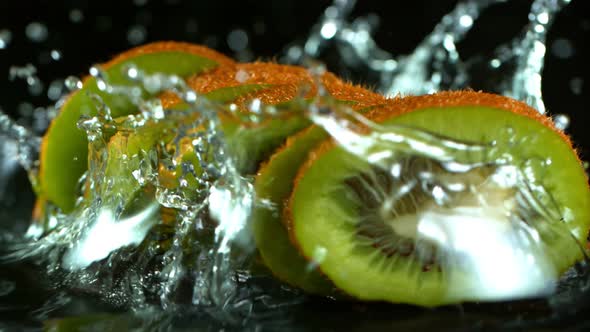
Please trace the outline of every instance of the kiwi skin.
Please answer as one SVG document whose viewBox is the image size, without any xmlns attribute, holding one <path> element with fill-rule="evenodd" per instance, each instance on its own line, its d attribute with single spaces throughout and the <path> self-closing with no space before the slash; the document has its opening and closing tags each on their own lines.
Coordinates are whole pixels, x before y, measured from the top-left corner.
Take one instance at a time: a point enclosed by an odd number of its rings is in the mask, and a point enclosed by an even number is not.
<svg viewBox="0 0 590 332">
<path fill-rule="evenodd" d="M 489 125 L 499 117 L 505 126 L 515 125 L 517 134 L 537 136 L 543 140 L 532 146 L 523 148 L 522 152 L 527 153 L 523 158 L 533 155 L 550 156 L 553 166 L 547 173 L 556 178 L 545 186 L 552 191 L 561 207 L 573 211 L 565 221 L 578 242 L 585 243 L 590 225 L 590 194 L 585 173 L 569 138 L 562 132 L 556 129 L 550 119 L 524 104 L 506 97 L 470 91 L 437 93 L 433 95 L 392 99 L 387 106 L 370 111 L 367 118 L 379 123 L 399 123 L 425 129 L 457 139 L 480 142 L 485 136 L 477 136 L 474 131 L 482 128 L 472 128 L 472 135 L 458 135 L 458 124 L 449 129 L 449 120 L 483 117 L 479 127 Z M 333 164 L 338 163 L 338 168 L 353 167 L 360 160 L 338 148 L 333 140 L 328 140 L 310 152 L 307 159 L 299 170 L 286 209 L 286 221 L 290 226 L 290 237 L 296 247 L 308 261 L 314 260 L 314 248 L 321 246 L 327 247 L 327 260 L 318 263 L 319 268 L 336 286 L 354 297 L 364 300 L 381 300 L 431 306 L 457 302 L 479 300 L 472 298 L 456 298 L 448 297 L 434 279 L 439 278 L 436 274 L 429 280 L 428 273 L 421 277 L 421 286 L 414 286 L 403 280 L 411 277 L 402 273 L 387 279 L 380 278 L 378 273 L 372 275 L 368 263 L 348 269 L 338 267 L 354 260 L 357 253 L 331 249 L 329 241 L 324 242 L 307 239 L 319 233 L 318 237 L 346 241 L 345 231 L 335 230 L 335 223 L 328 220 L 338 211 L 326 212 L 322 220 L 321 210 L 330 202 L 314 203 L 323 196 L 321 181 L 338 171 Z M 567 244 L 558 243 L 551 254 L 556 267 L 562 272 L 582 257 L 583 253 L 573 240 Z M 318 220 L 322 222 L 306 225 L 308 220 Z M 320 171 L 318 162 L 322 161 L 324 171 Z M 391 284 L 397 284 L 397 288 L 391 291 Z M 472 121 L 467 124 L 472 126 L 479 121 Z M 334 181 L 338 179 L 334 174 Z"/>
</svg>

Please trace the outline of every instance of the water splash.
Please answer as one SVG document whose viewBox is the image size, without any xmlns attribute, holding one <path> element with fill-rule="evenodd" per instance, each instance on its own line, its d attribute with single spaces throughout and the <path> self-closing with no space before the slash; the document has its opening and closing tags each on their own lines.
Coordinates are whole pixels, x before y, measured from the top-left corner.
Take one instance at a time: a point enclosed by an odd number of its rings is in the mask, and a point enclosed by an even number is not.
<svg viewBox="0 0 590 332">
<path fill-rule="evenodd" d="M 524 101 L 542 113 L 545 113 L 545 106 L 543 102 L 541 89 L 542 73 L 544 62 L 544 58 L 546 51 L 546 43 L 547 33 L 553 22 L 557 13 L 571 2 L 568 0 L 537 0 L 533 2 L 529 16 L 529 22 L 523 33 L 523 37 L 512 42 L 510 49 L 505 49 L 499 56 L 500 62 L 506 62 L 506 59 L 512 57 L 512 61 L 516 62 L 515 72 L 510 85 L 503 93 L 516 99 Z"/>
<path fill-rule="evenodd" d="M 482 64 L 486 64 L 491 76 L 500 77 L 495 85 L 485 86 L 487 90 L 505 95 L 526 102 L 541 113 L 545 112 L 541 90 L 541 80 L 544 61 L 546 36 L 554 20 L 556 14 L 569 4 L 570 0 L 537 0 L 533 2 L 529 16 L 529 22 L 522 33 L 509 43 L 497 47 L 491 59 L 485 58 L 463 59 L 455 45 L 464 38 L 482 12 L 487 8 L 497 4 L 506 2 L 506 0 L 467 0 L 461 2 L 435 26 L 434 30 L 418 45 L 412 54 L 395 58 L 388 52 L 380 48 L 371 36 L 373 27 L 365 17 L 358 18 L 349 24 L 348 17 L 356 1 L 336 1 L 328 8 L 320 21 L 313 29 L 303 47 L 293 44 L 287 51 L 285 61 L 293 63 L 302 63 L 305 57 L 317 58 L 329 44 L 334 43 L 338 48 L 345 64 L 352 68 L 365 67 L 381 76 L 380 90 L 385 94 L 392 96 L 399 94 L 422 94 L 451 89 L 460 89 L 472 87 L 474 72 L 482 70 Z"/>
<path fill-rule="evenodd" d="M 0 110 L 0 136 L 16 144 L 17 148 L 16 156 L 13 156 L 20 164 L 24 168 L 30 173 L 32 181 L 36 178 L 35 173 L 37 172 L 38 162 L 38 154 L 41 142 L 41 138 L 35 135 L 28 129 L 18 124 Z"/>
<path fill-rule="evenodd" d="M 12 39 L 12 33 L 11 31 L 6 29 L 2 29 L 1 31 L 0 29 L 0 49 L 4 49 L 7 48 L 10 43 Z"/>
<path fill-rule="evenodd" d="M 413 94 L 417 95 L 437 92 L 443 90 L 465 88 L 468 77 L 465 66 L 456 47 L 456 43 L 462 40 L 468 31 L 472 28 L 480 13 L 488 7 L 494 4 L 505 2 L 507 0 L 472 0 L 461 2 L 448 14 L 443 17 L 441 21 L 427 37 L 420 43 L 412 54 L 399 60 L 398 68 L 392 72 L 391 77 L 382 77 L 382 82 L 391 82 L 387 88 L 386 93 L 391 96 L 398 94 Z"/>
<path fill-rule="evenodd" d="M 9 72 L 9 80 L 24 79 L 28 87 L 29 93 L 34 96 L 40 95 L 43 91 L 44 87 L 43 83 L 37 75 L 37 68 L 30 63 L 24 66 L 11 66 Z"/>
<path fill-rule="evenodd" d="M 250 262 L 253 247 L 247 227 L 248 217 L 255 201 L 251 182 L 240 174 L 225 144 L 218 113 L 231 114 L 231 110 L 216 104 L 190 90 L 179 76 L 146 75 L 133 66 L 125 69 L 132 86 L 111 86 L 99 67 L 90 69 L 101 91 L 127 96 L 142 112 L 121 122 L 113 119 L 108 108 L 97 95 L 93 97 L 99 110 L 97 116 L 82 118 L 79 125 L 89 137 L 89 170 L 81 181 L 92 189 L 80 200 L 74 213 L 66 216 L 50 210 L 43 230 L 38 224 L 31 226 L 36 242 L 29 242 L 13 257 L 43 257 L 50 272 L 63 273 L 64 268 L 69 271 L 61 282 L 72 287 L 93 289 L 113 303 L 144 309 L 155 303 L 172 313 L 182 303 L 190 303 L 199 308 L 215 308 L 213 315 L 224 321 L 239 322 L 245 316 L 252 316 L 259 302 L 266 309 L 291 303 L 284 299 L 274 304 L 267 295 L 243 288 L 253 277 L 242 269 Z M 348 19 L 356 1 L 336 0 L 327 9 L 303 46 L 293 45 L 287 51 L 285 61 L 300 63 L 307 57 L 318 58 L 329 43 L 335 42 L 346 64 L 352 68 L 367 67 L 381 77 L 380 90 L 389 95 L 404 93 L 420 94 L 469 86 L 477 64 L 490 63 L 489 69 L 504 78 L 495 89 L 524 101 L 544 112 L 540 87 L 546 34 L 555 16 L 569 1 L 536 0 L 533 4 L 525 32 L 507 46 L 499 47 L 492 60 L 462 59 L 455 45 L 467 34 L 483 9 L 506 0 L 469 0 L 460 2 L 409 55 L 396 58 L 378 46 L 371 36 L 374 26 L 369 18 Z M 490 147 L 441 139 L 429 133 L 402 127 L 376 125 L 344 108 L 334 106 L 329 97 L 321 94 L 307 111 L 309 118 L 323 128 L 350 152 L 391 173 L 406 171 L 399 162 L 409 156 L 420 157 L 443 165 L 449 173 L 462 174 L 482 167 L 489 159 Z M 188 174 L 194 174 L 194 166 L 177 161 L 178 150 L 158 144 L 128 163 L 135 184 L 149 191 L 154 198 L 140 204 L 140 213 L 124 215 L 129 198 L 108 194 L 118 180 L 106 181 L 110 156 L 107 142 L 113 130 L 127 140 L 141 126 L 183 123 L 172 141 L 178 147 L 183 138 L 190 141 L 192 151 L 202 163 L 201 188 L 189 193 L 182 184 Z M 491 289 L 484 296 L 505 298 L 543 294 L 554 290 L 547 282 L 555 281 L 557 275 L 538 240 L 538 224 L 528 228 L 517 218 L 511 218 L 510 228 L 485 228 L 490 235 L 490 246 L 514 255 L 514 260 L 506 260 L 507 278 L 523 277 L 522 267 L 536 276 L 527 289 L 519 280 L 515 289 Z M 465 225 L 453 224 L 441 216 L 418 222 L 424 233 L 444 233 L 451 241 L 438 240 L 446 250 L 445 258 L 467 257 L 465 271 L 472 271 L 479 281 L 470 280 L 472 288 L 498 286 L 488 268 L 493 265 L 477 263 L 488 260 L 487 253 L 470 244 L 460 247 L 464 235 L 458 231 Z M 514 170 L 506 156 L 495 156 L 499 180 L 517 178 L 511 185 L 519 189 L 520 213 L 531 213 L 548 222 L 559 236 L 571 236 L 558 223 L 554 211 L 539 208 L 536 196 L 543 196 L 543 188 L 533 179 L 526 178 L 527 169 Z M 0 132 L 18 145 L 19 162 L 34 175 L 40 139 L 0 112 Z M 189 107 L 184 113 L 164 112 L 156 100 L 146 100 L 137 93 L 139 87 L 154 92 L 168 90 L 175 92 Z M 183 168 L 178 187 L 169 188 L 157 176 L 159 166 Z M 33 66 L 11 69 L 11 76 L 35 83 L 36 73 Z M 239 51 L 248 38 L 235 32 L 231 39 L 232 49 Z M 70 77 L 63 83 L 71 92 L 83 87 L 79 78 Z M 253 102 L 252 109 L 265 116 L 276 115 L 272 109 Z M 174 210 L 173 225 L 160 224 L 166 208 Z M 145 37 L 131 28 L 128 38 L 136 43 Z M 433 198 L 454 193 L 435 189 L 426 193 Z M 567 127 L 566 119 L 557 116 L 554 121 L 561 130 Z M 288 293 L 293 303 L 300 303 L 301 297 Z M 370 135 L 359 134 L 359 128 L 370 128 Z M 199 126 L 207 128 L 197 133 L 189 129 Z M 310 68 L 314 75 L 321 75 L 322 69 Z M 533 251 L 533 257 L 520 254 Z M 473 155 L 482 157 L 474 162 Z M 516 236 L 507 240 L 507 234 Z"/>
<path fill-rule="evenodd" d="M 387 220 L 383 213 L 395 215 L 394 232 L 415 240 L 410 246 L 427 269 L 434 260 L 446 274 L 445 279 L 450 285 L 447 296 L 459 301 L 469 299 L 501 300 L 553 294 L 559 275 L 558 260 L 565 259 L 563 252 L 584 252 L 584 245 L 575 240 L 581 236 L 566 226 L 562 212 L 540 178 L 534 176 L 540 166 L 547 173 L 552 160 L 538 162 L 535 157 L 519 156 L 518 146 L 507 127 L 505 137 L 488 145 L 461 142 L 402 125 L 382 125 L 371 122 L 346 107 L 331 104 L 321 98 L 308 109 L 310 119 L 329 133 L 344 150 L 381 170 L 382 176 L 368 175 L 368 178 L 378 178 L 382 184 L 361 182 L 367 192 L 382 192 L 375 195 L 381 204 L 380 219 Z M 395 206 L 409 198 L 424 209 L 413 216 L 396 211 Z M 471 174 L 487 173 L 484 181 L 493 188 L 470 183 Z M 394 252 L 404 252 L 407 242 L 382 248 Z M 465 195 L 475 195 L 477 204 L 464 206 Z M 420 252 L 432 242 L 436 243 L 436 254 Z M 555 250 L 547 240 L 564 242 L 564 249 Z M 369 236 L 369 246 L 374 247 L 382 238 L 373 239 Z M 322 67 L 310 70 L 315 75 L 322 72 Z M 486 234 L 484 239 L 475 239 L 473 234 Z M 505 198 L 495 201 L 499 192 L 504 192 Z M 388 189 L 378 189 L 384 183 L 390 183 Z M 424 206 L 423 200 L 431 200 L 433 204 Z M 315 256 L 314 263 L 323 259 Z M 428 165 L 423 167 L 416 166 L 424 163 Z"/>
<path fill-rule="evenodd" d="M 158 74 L 145 76 L 137 67 L 125 68 L 127 76 L 138 85 L 127 86 L 112 86 L 99 67 L 94 67 L 89 71 L 97 80 L 97 85 L 102 91 L 125 96 L 143 112 L 123 119 L 113 119 L 109 108 L 98 95 L 91 95 L 97 107 L 97 115 L 81 117 L 78 127 L 86 132 L 89 144 L 89 169 L 81 180 L 84 184 L 75 211 L 65 216 L 50 209 L 43 222 L 45 229 L 40 229 L 38 222 L 33 224 L 29 232 L 36 240 L 17 247 L 11 258 L 41 257 L 52 271 L 69 270 L 65 283 L 73 287 L 87 287 L 93 284 L 111 283 L 122 278 L 129 282 L 150 275 L 155 279 L 151 283 L 141 282 L 137 294 L 128 294 L 117 287 L 100 286 L 102 295 L 108 298 L 122 292 L 126 296 L 116 296 L 117 300 L 140 306 L 146 306 L 146 296 L 158 296 L 161 307 L 172 310 L 177 307 L 182 285 L 188 281 L 194 285 L 191 302 L 195 305 L 225 307 L 236 295 L 237 280 L 228 277 L 244 265 L 253 248 L 245 230 L 254 198 L 252 185 L 239 174 L 230 153 L 226 149 L 218 114 L 231 111 L 195 93 L 178 77 Z M 200 175 L 202 188 L 192 191 L 182 185 L 184 177 L 194 173 L 193 165 L 187 162 L 178 163 L 178 153 L 167 154 L 165 147 L 152 147 L 138 155 L 113 155 L 116 151 L 109 149 L 108 142 L 114 130 L 125 140 L 131 140 L 138 129 L 156 125 L 175 127 L 175 143 L 188 139 L 192 145 L 191 149 L 200 161 L 202 170 Z M 131 198 L 124 195 L 111 195 L 113 188 L 122 186 L 132 174 L 134 185 L 150 191 L 152 198 L 140 205 L 138 213 L 125 216 Z M 158 100 L 145 100 L 136 92 L 139 85 L 152 93 L 167 90 L 174 91 L 189 108 L 180 112 L 163 112 Z M 161 208 L 174 210 L 175 220 L 172 230 L 155 236 L 170 236 L 170 242 L 164 250 L 160 241 L 150 240 L 148 234 L 160 220 Z M 180 186 L 171 188 L 160 182 L 158 166 L 149 163 L 150 159 L 160 165 L 182 166 L 184 172 L 180 178 Z M 118 252 L 125 252 L 124 248 L 130 248 L 132 254 L 146 261 L 120 275 L 110 274 L 109 269 L 112 264 L 120 264 Z M 124 159 L 122 176 L 112 176 L 109 161 Z M 73 88 L 79 87 L 79 80 L 69 78 L 67 85 Z M 200 126 L 206 127 L 203 131 L 193 131 Z M 96 263 L 107 258 L 108 264 Z M 23 129 L 12 125 L 13 130 Z M 214 241 L 206 240 L 210 235 Z"/>
</svg>

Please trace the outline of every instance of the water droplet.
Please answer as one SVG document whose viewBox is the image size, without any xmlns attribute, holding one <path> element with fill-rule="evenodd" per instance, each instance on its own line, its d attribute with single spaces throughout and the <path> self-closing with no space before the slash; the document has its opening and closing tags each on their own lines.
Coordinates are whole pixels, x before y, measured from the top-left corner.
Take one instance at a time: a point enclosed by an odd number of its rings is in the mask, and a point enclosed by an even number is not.
<svg viewBox="0 0 590 332">
<path fill-rule="evenodd" d="M 583 94 L 582 93 L 583 85 L 583 79 L 580 77 L 575 77 L 570 80 L 570 88 L 574 94 L 579 95 Z"/>
<path fill-rule="evenodd" d="M 298 46 L 290 46 L 287 52 L 287 57 L 289 58 L 290 62 L 294 62 L 295 63 L 299 61 L 303 54 L 303 50 Z"/>
<path fill-rule="evenodd" d="M 31 103 L 25 102 L 19 104 L 17 110 L 18 110 L 18 114 L 22 117 L 27 118 L 31 117 L 33 114 L 34 107 Z"/>
<path fill-rule="evenodd" d="M 249 73 L 246 71 L 241 69 L 237 71 L 235 77 L 236 81 L 243 83 L 247 81 L 250 77 Z"/>
<path fill-rule="evenodd" d="M 197 94 L 194 91 L 190 90 L 188 91 L 187 91 L 183 94 L 183 98 L 186 102 L 191 103 L 192 103 L 196 102 L 197 98 Z"/>
<path fill-rule="evenodd" d="M 68 76 L 65 81 L 64 83 L 67 89 L 72 92 L 76 91 L 82 88 L 83 85 L 81 81 L 78 77 L 74 76 Z"/>
<path fill-rule="evenodd" d="M 333 38 L 336 34 L 338 29 L 336 23 L 331 21 L 325 23 L 322 27 L 320 31 L 321 36 L 325 39 L 329 39 Z"/>
<path fill-rule="evenodd" d="M 560 130 L 564 131 L 569 127 L 570 121 L 569 117 L 567 115 L 563 114 L 557 114 L 552 117 L 555 127 Z"/>
<path fill-rule="evenodd" d="M 549 21 L 549 14 L 547 12 L 543 12 L 537 15 L 537 20 L 540 24 L 544 25 L 548 23 Z"/>
<path fill-rule="evenodd" d="M 64 85 L 64 81 L 62 80 L 55 80 L 50 83 L 47 93 L 48 98 L 51 100 L 56 101 L 62 96 Z"/>
<path fill-rule="evenodd" d="M 324 12 L 325 17 L 329 19 L 337 19 L 340 15 L 340 9 L 336 6 L 330 6 L 326 8 Z"/>
<path fill-rule="evenodd" d="M 42 81 L 36 76 L 37 71 L 36 67 L 29 63 L 23 67 L 15 66 L 11 66 L 9 70 L 9 77 L 11 81 L 17 78 L 22 79 L 26 81 L 28 87 L 29 93 L 35 96 L 40 95 L 43 91 L 44 85 Z"/>
<path fill-rule="evenodd" d="M 498 59 L 492 59 L 490 62 L 490 66 L 493 68 L 499 68 L 501 64 L 501 61 Z"/>
<path fill-rule="evenodd" d="M 0 49 L 2 49 L 6 48 L 11 41 L 12 39 L 12 32 L 9 30 L 3 29 L 1 30 L 0 31 Z"/>
<path fill-rule="evenodd" d="M 462 15 L 459 19 L 459 24 L 464 27 L 467 28 L 471 27 L 473 24 L 473 18 L 469 15 L 465 14 L 467 15 Z"/>
<path fill-rule="evenodd" d="M 26 35 L 31 41 L 36 42 L 42 42 L 46 40 L 48 36 L 48 31 L 47 27 L 43 24 L 39 22 L 32 22 L 27 25 L 25 29 L 25 33 Z"/>
<path fill-rule="evenodd" d="M 143 83 L 144 87 L 148 92 L 153 93 L 154 93 L 163 89 L 162 88 L 163 80 L 158 77 L 152 76 L 148 76 L 143 79 Z"/>
<path fill-rule="evenodd" d="M 106 91 L 108 87 L 105 81 L 101 79 L 98 79 L 96 83 L 99 90 L 102 91 Z"/>
<path fill-rule="evenodd" d="M 51 58 L 55 61 L 59 61 L 61 59 L 62 55 L 60 51 L 56 49 L 52 49 L 50 53 Z"/>
<path fill-rule="evenodd" d="M 139 76 L 139 72 L 136 66 L 131 66 L 127 69 L 126 73 L 128 78 L 133 79 L 131 80 L 136 80 Z"/>
<path fill-rule="evenodd" d="M 310 262 L 308 268 L 310 269 L 314 269 L 323 262 L 326 258 L 328 254 L 328 250 L 324 247 L 318 246 L 314 248 L 312 255 L 312 262 Z"/>
<path fill-rule="evenodd" d="M 31 77 L 27 79 L 28 89 L 29 93 L 34 96 L 38 96 L 42 94 L 44 89 L 44 85 L 42 81 L 37 77 Z"/>
<path fill-rule="evenodd" d="M 244 50 L 248 45 L 248 36 L 246 32 L 241 29 L 237 29 L 230 32 L 227 37 L 227 43 L 230 48 L 231 49 L 236 52 L 238 52 Z"/>
<path fill-rule="evenodd" d="M 33 76 L 37 73 L 37 70 L 35 66 L 29 63 L 24 66 L 11 66 L 9 69 L 9 80 L 13 80 L 17 78 L 26 79 Z"/>
<path fill-rule="evenodd" d="M 90 75 L 94 77 L 98 77 L 100 74 L 100 69 L 96 66 L 92 66 L 89 70 Z"/>
<path fill-rule="evenodd" d="M 84 20 L 84 16 L 83 12 L 79 9 L 72 9 L 69 13 L 69 18 L 71 22 L 75 23 L 79 23 L 83 21 Z"/>
<path fill-rule="evenodd" d="M 137 45 L 143 43 L 147 37 L 147 32 L 144 26 L 139 25 L 135 25 L 130 28 L 127 33 L 127 38 L 130 44 L 133 45 Z"/>
<path fill-rule="evenodd" d="M 562 38 L 559 38 L 555 40 L 551 46 L 551 50 L 554 56 L 561 59 L 566 59 L 572 57 L 574 53 L 574 48 L 570 40 Z"/>
<path fill-rule="evenodd" d="M 262 103 L 260 99 L 258 98 L 254 98 L 250 103 L 248 109 L 253 113 L 260 113 L 262 108 Z"/>
</svg>

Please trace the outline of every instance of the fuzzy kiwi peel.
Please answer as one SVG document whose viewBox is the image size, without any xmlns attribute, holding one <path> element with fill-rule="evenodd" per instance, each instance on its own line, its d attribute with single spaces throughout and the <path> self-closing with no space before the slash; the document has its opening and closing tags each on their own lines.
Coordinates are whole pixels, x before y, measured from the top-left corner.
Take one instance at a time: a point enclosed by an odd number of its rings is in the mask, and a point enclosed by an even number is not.
<svg viewBox="0 0 590 332">
<path fill-rule="evenodd" d="M 288 216 L 295 245 L 308 260 L 316 261 L 323 273 L 339 288 L 354 297 L 364 300 L 380 300 L 432 306 L 465 301 L 480 300 L 467 294 L 456 297 L 447 293 L 448 286 L 444 271 L 438 268 L 423 272 L 413 259 L 399 255 L 387 257 L 372 247 L 358 245 L 355 235 L 359 216 L 358 201 L 342 183 L 346 180 L 371 170 L 367 162 L 346 152 L 331 142 L 325 142 L 311 154 L 299 170 L 289 201 Z M 535 141 L 520 145 L 515 153 L 520 160 L 538 157 L 552 160 L 543 174 L 540 169 L 533 169 L 536 175 L 551 174 L 543 178 L 543 185 L 550 190 L 559 207 L 565 223 L 579 243 L 585 243 L 590 223 L 590 194 L 585 173 L 569 140 L 563 133 L 555 129 L 549 119 L 523 104 L 504 97 L 474 92 L 456 92 L 398 99 L 394 99 L 389 106 L 369 113 L 368 118 L 383 124 L 402 124 L 426 130 L 458 140 L 483 143 L 494 141 L 499 132 L 512 127 L 516 139 L 533 137 Z M 558 270 L 562 272 L 582 257 L 583 252 L 577 244 L 568 237 L 549 244 L 549 254 Z"/>
</svg>

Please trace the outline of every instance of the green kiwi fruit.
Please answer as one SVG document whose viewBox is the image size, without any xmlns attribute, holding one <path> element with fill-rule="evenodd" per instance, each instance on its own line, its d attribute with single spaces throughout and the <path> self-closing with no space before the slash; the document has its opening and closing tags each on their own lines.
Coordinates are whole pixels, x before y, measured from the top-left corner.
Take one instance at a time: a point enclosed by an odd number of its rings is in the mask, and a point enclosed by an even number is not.
<svg viewBox="0 0 590 332">
<path fill-rule="evenodd" d="M 289 103 L 300 88 L 314 84 L 312 78 L 303 68 L 266 63 L 236 64 L 211 50 L 197 46 L 180 43 L 158 43 L 138 48 L 122 54 L 102 67 L 112 84 L 129 85 L 121 72 L 125 65 L 134 64 L 140 70 L 148 74 L 156 72 L 186 76 L 188 85 L 205 95 L 208 100 L 219 105 L 231 103 L 237 103 L 240 112 L 248 116 L 244 103 L 253 98 L 260 98 L 267 104 L 277 104 L 277 109 L 291 109 L 284 116 L 274 117 L 258 123 L 244 123 L 239 116 L 220 115 L 222 129 L 228 143 L 229 153 L 235 157 L 239 171 L 249 175 L 256 170 L 260 162 L 279 146 L 287 136 L 309 125 L 309 121 L 302 116 L 303 110 L 291 111 L 299 103 Z M 82 172 L 86 170 L 87 150 L 87 141 L 84 133 L 76 128 L 76 120 L 83 114 L 92 115 L 97 113 L 89 94 L 99 95 L 110 109 L 114 117 L 137 112 L 136 108 L 123 96 L 109 95 L 99 90 L 95 79 L 91 77 L 86 80 L 82 89 L 70 97 L 44 138 L 41 159 L 39 202 L 35 213 L 36 219 L 41 219 L 47 202 L 53 203 L 64 212 L 71 211 L 76 197 L 77 185 Z M 134 133 L 125 131 L 115 134 L 108 147 L 110 156 L 107 177 L 116 173 L 118 186 L 113 188 L 114 194 L 135 197 L 133 188 L 136 184 L 129 173 L 133 169 L 127 166 L 131 160 L 121 163 L 118 158 L 135 156 L 140 151 L 149 151 L 154 144 L 161 141 L 166 142 L 173 138 L 159 135 L 163 125 L 156 122 L 147 124 Z M 161 102 L 166 110 L 184 110 L 189 106 L 173 94 L 166 92 L 160 96 Z M 185 144 L 179 154 L 182 159 L 191 161 L 198 170 L 199 166 L 190 144 Z M 174 183 L 178 181 L 179 168 L 163 176 Z M 341 83 L 334 77 L 327 75 L 325 79 L 333 86 Z M 246 81 L 237 79 L 239 70 L 252 77 Z M 128 177 L 127 182 L 120 178 L 125 173 Z M 134 167 L 140 161 L 134 159 Z"/>
<path fill-rule="evenodd" d="M 130 130 L 120 130 L 110 138 L 107 148 L 108 157 L 107 158 L 104 177 L 105 181 L 109 181 L 107 189 L 110 197 L 104 199 L 113 199 L 120 204 L 123 212 L 128 212 L 130 205 L 142 191 L 145 184 L 139 182 L 132 173 L 146 168 L 157 167 L 157 165 L 143 165 L 143 163 L 150 163 L 154 158 L 154 156 L 149 156 L 150 151 L 154 151 L 154 146 L 163 140 L 166 141 L 173 138 L 175 129 L 171 122 L 156 122 L 154 123 L 148 123 L 141 127 Z"/>
<path fill-rule="evenodd" d="M 261 168 L 256 176 L 255 187 L 258 204 L 252 212 L 252 228 L 257 247 L 264 262 L 277 278 L 291 285 L 295 286 L 313 294 L 326 295 L 333 293 L 334 287 L 330 281 L 319 273 L 293 246 L 289 239 L 289 235 L 285 224 L 281 222 L 285 202 L 288 198 L 293 188 L 293 181 L 301 164 L 305 161 L 308 151 L 321 142 L 328 138 L 328 134 L 320 127 L 312 126 L 289 138 L 285 146 L 274 154 Z"/>
<path fill-rule="evenodd" d="M 117 117 L 137 112 L 137 110 L 125 96 L 108 94 L 98 89 L 95 77 L 90 77 L 84 80 L 83 88 L 70 96 L 52 123 L 43 139 L 40 160 L 41 165 L 39 177 L 40 188 L 38 194 L 59 207 L 64 212 L 68 212 L 73 209 L 76 198 L 76 188 L 80 177 L 87 168 L 87 139 L 84 132 L 77 128 L 77 123 L 81 115 L 95 115 L 97 110 L 90 94 L 98 95 L 111 108 L 112 116 Z M 123 70 L 126 66 L 133 64 L 139 68 L 147 74 L 158 73 L 186 76 L 210 70 L 222 64 L 228 65 L 234 62 L 215 52 L 203 47 L 182 43 L 166 42 L 147 45 L 124 53 L 102 66 L 110 83 L 116 85 L 130 85 L 131 83 L 124 77 Z"/>
<path fill-rule="evenodd" d="M 286 144 L 279 149 L 260 167 L 255 180 L 255 189 L 258 203 L 251 214 L 252 229 L 258 250 L 264 262 L 274 275 L 288 284 L 295 286 L 313 294 L 324 295 L 335 295 L 333 284 L 318 272 L 291 244 L 287 228 L 287 223 L 283 222 L 284 206 L 293 188 L 293 181 L 301 164 L 305 161 L 308 152 L 321 142 L 330 137 L 321 127 L 311 126 L 286 139 Z M 381 105 L 369 106 L 365 105 L 356 112 L 363 113 Z M 347 104 L 354 105 L 355 101 L 347 100 Z"/>
<path fill-rule="evenodd" d="M 441 264 L 435 260 L 427 262 L 417 257 L 417 251 L 412 238 L 391 225 L 401 220 L 393 211 L 386 221 L 382 214 L 369 213 L 377 203 L 372 189 L 396 186 L 383 171 L 376 170 L 366 161 L 345 151 L 333 142 L 327 141 L 308 154 L 308 158 L 299 170 L 289 199 L 286 218 L 294 245 L 308 261 L 318 265 L 322 273 L 340 289 L 358 299 L 407 303 L 428 306 L 467 301 L 481 300 L 467 293 L 459 295 L 449 293 L 448 289 L 462 287 L 449 282 L 459 282 L 460 278 L 448 279 L 449 269 L 454 267 Z M 400 124 L 422 129 L 460 141 L 490 144 L 507 128 L 512 128 L 514 140 L 528 140 L 514 150 L 510 147 L 498 147 L 498 154 L 507 153 L 512 155 L 517 163 L 534 158 L 551 159 L 545 169 L 533 168 L 534 174 L 550 192 L 555 201 L 564 224 L 579 243 L 585 243 L 590 225 L 590 194 L 585 173 L 569 140 L 563 133 L 554 128 L 549 119 L 523 104 L 504 97 L 467 91 L 395 99 L 387 106 L 369 113 L 368 118 L 383 124 Z M 552 239 L 541 231 L 541 237 L 547 244 L 547 251 L 557 269 L 562 272 L 583 256 L 583 251 L 570 236 Z M 418 196 L 415 202 L 400 207 L 400 214 L 416 212 L 426 204 Z M 485 178 L 485 171 L 478 171 L 474 178 Z"/>
<path fill-rule="evenodd" d="M 323 129 L 314 126 L 302 115 L 307 103 L 315 96 L 318 87 L 305 69 L 268 63 L 237 64 L 214 51 L 194 45 L 169 42 L 149 45 L 124 53 L 102 67 L 110 82 L 117 85 L 131 84 L 123 77 L 122 69 L 132 63 L 146 73 L 175 74 L 186 78 L 188 85 L 221 107 L 232 102 L 243 116 L 253 116 L 245 105 L 255 97 L 285 114 L 259 122 L 243 122 L 239 116 L 219 114 L 228 149 L 242 175 L 250 175 L 259 170 L 254 183 L 258 202 L 253 212 L 251 225 L 261 258 L 274 275 L 285 282 L 313 294 L 334 295 L 341 291 L 361 300 L 381 300 L 431 306 L 479 299 L 467 293 L 451 296 L 448 291 L 460 278 L 449 281 L 447 269 L 452 268 L 437 261 L 434 255 L 428 259 L 417 257 L 417 246 L 410 235 L 398 234 L 392 223 L 401 222 L 396 213 L 374 214 L 379 202 L 374 190 L 386 191 L 399 184 L 392 181 L 387 173 L 338 147 Z M 549 165 L 532 168 L 533 175 L 548 189 L 564 223 L 578 243 L 585 243 L 590 225 L 590 193 L 584 171 L 568 137 L 553 127 L 551 120 L 523 104 L 507 98 L 476 92 L 441 93 L 427 96 L 386 99 L 363 88 L 350 85 L 327 73 L 322 78 L 322 83 L 335 102 L 344 103 L 373 121 L 385 125 L 399 124 L 421 129 L 456 140 L 488 145 L 497 140 L 500 132 L 510 128 L 515 141 L 526 143 L 494 148 L 490 160 L 501 155 L 510 155 L 516 163 L 534 159 L 551 160 Z M 71 95 L 44 137 L 41 151 L 38 196 L 35 215 L 44 214 L 48 202 L 67 213 L 74 208 L 78 180 L 87 168 L 88 151 L 86 135 L 75 126 L 81 115 L 95 115 L 97 111 L 90 94 L 98 95 L 111 109 L 114 118 L 134 113 L 138 110 L 125 97 L 107 94 L 98 89 L 96 79 L 87 78 L 81 90 Z M 148 123 L 141 128 L 116 132 L 109 140 L 106 179 L 116 179 L 109 189 L 127 208 L 141 196 L 154 195 L 137 182 L 132 174 L 146 158 L 145 154 L 159 144 L 170 148 L 177 125 L 185 124 L 190 117 L 180 116 L 177 120 Z M 573 241 L 540 232 L 553 264 L 562 272 L 582 257 L 583 252 Z M 419 213 L 429 199 L 416 194 L 413 202 L 394 207 L 405 214 Z M 182 110 L 189 107 L 174 96 L 165 93 L 159 96 L 165 110 Z M 180 145 L 179 158 L 192 163 L 198 171 L 200 166 L 189 141 Z M 173 171 L 158 169 L 161 180 L 178 187 L 180 166 Z M 483 167 L 464 175 L 471 181 L 481 184 L 492 170 Z M 415 158 L 404 161 L 420 168 L 423 159 Z M 424 247 L 433 252 L 437 250 L 434 244 L 425 242 Z M 307 94 L 300 99 L 301 87 L 307 87 Z M 196 181 L 189 181 L 189 189 L 196 187 Z"/>
</svg>

